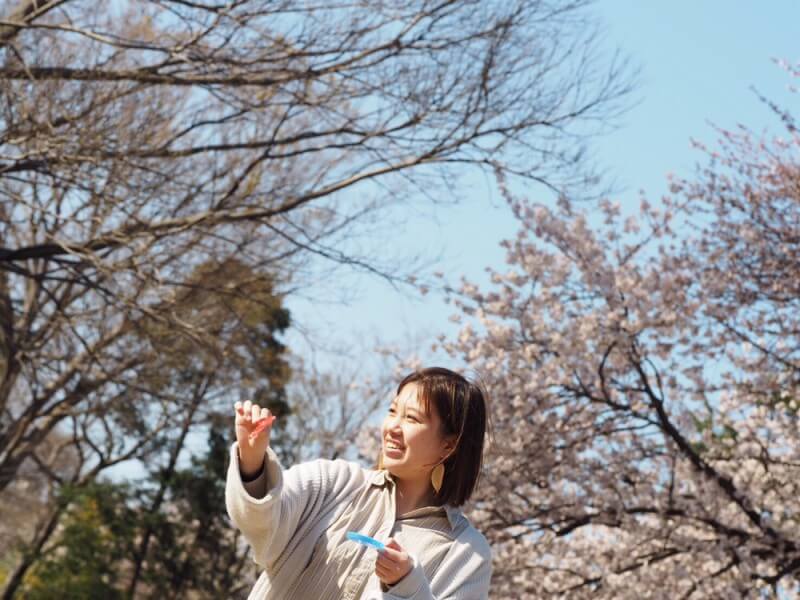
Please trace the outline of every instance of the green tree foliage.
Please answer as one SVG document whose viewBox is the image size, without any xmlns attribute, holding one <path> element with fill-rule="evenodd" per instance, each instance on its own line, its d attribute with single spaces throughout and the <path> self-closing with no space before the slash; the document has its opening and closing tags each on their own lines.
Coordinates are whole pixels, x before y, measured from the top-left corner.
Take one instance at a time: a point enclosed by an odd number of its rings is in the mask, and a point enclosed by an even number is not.
<svg viewBox="0 0 800 600">
<path fill-rule="evenodd" d="M 5 593 L 7 598 L 22 589 L 22 597 L 52 597 L 59 589 L 75 598 L 147 597 L 155 593 L 167 597 L 226 597 L 248 578 L 233 579 L 251 566 L 243 549 L 237 549 L 237 537 L 225 519 L 223 478 L 228 454 L 231 403 L 240 398 L 257 398 L 283 417 L 290 413 L 285 388 L 291 373 L 280 336 L 290 324 L 290 315 L 274 291 L 273 280 L 234 258 L 219 262 L 209 260 L 192 271 L 185 279 L 172 303 L 170 317 L 181 323 L 182 330 L 148 319 L 135 324 L 128 335 L 131 347 L 152 358 L 139 367 L 136 387 L 128 387 L 103 415 L 109 436 L 122 446 L 149 436 L 148 461 L 142 463 L 147 474 L 137 485 L 110 482 L 76 458 L 76 464 L 63 465 L 61 476 L 73 471 L 68 480 L 52 473 L 55 502 L 45 497 L 30 499 L 49 517 L 53 526 L 27 544 L 10 547 L 0 555 L 9 564 Z M 154 419 L 153 406 L 167 406 L 167 422 Z"/>
<path fill-rule="evenodd" d="M 66 507 L 60 530 L 55 540 L 25 577 L 20 597 L 42 600 L 56 598 L 125 598 L 131 566 L 131 559 L 145 531 L 151 531 L 152 540 L 142 569 L 140 595 L 165 598 L 211 598 L 234 597 L 242 582 L 241 573 L 249 568 L 246 552 L 238 543 L 238 537 L 232 530 L 224 511 L 224 479 L 220 475 L 226 467 L 229 423 L 225 422 L 209 430 L 207 450 L 193 458 L 188 466 L 170 473 L 160 470 L 139 486 L 123 483 L 95 483 L 76 489 L 64 489 L 61 501 Z M 161 484 L 166 485 L 166 494 L 155 512 L 149 509 Z"/>
<path fill-rule="evenodd" d="M 123 578 L 118 566 L 130 550 L 136 530 L 136 514 L 128 508 L 127 503 L 130 492 L 127 487 L 110 484 L 94 483 L 78 489 L 63 489 L 61 501 L 66 507 L 62 528 L 55 543 L 38 560 L 35 567 L 25 579 L 21 596 L 33 600 L 50 600 L 54 598 L 102 598 L 112 600 L 123 597 L 117 586 Z"/>
</svg>

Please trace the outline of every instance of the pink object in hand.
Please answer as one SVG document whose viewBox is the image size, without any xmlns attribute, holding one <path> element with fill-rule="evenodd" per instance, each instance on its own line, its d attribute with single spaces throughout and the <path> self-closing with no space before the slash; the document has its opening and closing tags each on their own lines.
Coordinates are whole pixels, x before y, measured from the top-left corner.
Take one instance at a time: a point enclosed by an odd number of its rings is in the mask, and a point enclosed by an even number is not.
<svg viewBox="0 0 800 600">
<path fill-rule="evenodd" d="M 274 415 L 270 415 L 257 421 L 253 430 L 249 434 L 249 438 L 251 442 L 263 431 L 268 427 L 270 427 L 276 418 Z"/>
</svg>

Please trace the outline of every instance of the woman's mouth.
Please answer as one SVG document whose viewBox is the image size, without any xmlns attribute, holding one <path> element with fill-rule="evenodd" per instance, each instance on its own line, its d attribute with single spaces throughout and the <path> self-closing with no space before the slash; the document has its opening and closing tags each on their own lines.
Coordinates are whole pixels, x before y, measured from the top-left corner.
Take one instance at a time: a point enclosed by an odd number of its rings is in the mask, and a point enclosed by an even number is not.
<svg viewBox="0 0 800 600">
<path fill-rule="evenodd" d="M 398 456 L 403 455 L 404 447 L 394 442 L 386 441 L 384 444 L 384 451 L 387 456 Z"/>
</svg>

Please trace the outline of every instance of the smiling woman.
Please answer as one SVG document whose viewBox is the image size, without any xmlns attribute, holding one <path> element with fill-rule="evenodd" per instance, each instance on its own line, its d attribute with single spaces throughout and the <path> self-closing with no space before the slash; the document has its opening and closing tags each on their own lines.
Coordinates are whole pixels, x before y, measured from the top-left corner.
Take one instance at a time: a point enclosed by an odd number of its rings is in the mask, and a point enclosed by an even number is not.
<svg viewBox="0 0 800 600">
<path fill-rule="evenodd" d="M 377 469 L 386 469 L 402 483 L 402 491 L 410 495 L 415 487 L 419 497 L 406 498 L 402 501 L 411 505 L 422 503 L 427 497 L 430 504 L 461 506 L 469 499 L 479 479 L 487 418 L 485 394 L 480 387 L 454 372 L 443 368 L 430 368 L 409 374 L 399 385 L 397 395 L 391 403 L 388 414 L 383 423 L 383 446 Z"/>
<path fill-rule="evenodd" d="M 250 595 L 250 599 L 390 600 L 487 599 L 492 566 L 489 544 L 457 508 L 468 500 L 478 482 L 487 421 L 486 395 L 480 386 L 445 368 L 430 368 L 413 372 L 400 382 L 382 426 L 382 449 L 375 470 L 345 461 L 316 460 L 283 470 L 268 443 L 272 425 L 269 411 L 249 402 L 235 404 L 237 442 L 232 448 L 225 495 L 229 514 L 254 549 L 255 560 L 264 570 Z M 354 543 L 354 531 L 384 545 L 375 559 L 372 547 Z M 249 435 L 269 423 L 259 434 Z"/>
</svg>

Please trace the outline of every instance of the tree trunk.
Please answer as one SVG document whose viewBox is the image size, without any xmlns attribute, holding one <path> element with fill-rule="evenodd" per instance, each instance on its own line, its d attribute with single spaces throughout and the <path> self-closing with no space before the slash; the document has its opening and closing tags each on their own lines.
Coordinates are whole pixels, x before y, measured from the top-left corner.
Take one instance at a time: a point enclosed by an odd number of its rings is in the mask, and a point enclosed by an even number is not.
<svg viewBox="0 0 800 600">
<path fill-rule="evenodd" d="M 164 500 L 169 481 L 174 473 L 177 465 L 177 461 L 184 445 L 195 414 L 213 377 L 209 376 L 197 386 L 190 405 L 178 439 L 172 450 L 167 467 L 164 474 L 158 491 L 148 511 L 150 515 L 156 513 L 160 508 Z M 134 565 L 133 574 L 126 594 L 128 598 L 133 599 L 139 581 L 153 531 L 151 525 L 148 525 L 142 536 L 140 544 L 134 558 Z"/>
<path fill-rule="evenodd" d="M 2 596 L 2 600 L 11 600 L 18 589 L 21 585 L 26 574 L 40 556 L 42 549 L 53 533 L 57 526 L 64 508 L 59 504 L 47 520 L 36 536 L 32 545 L 23 555 L 20 561 L 10 575 Z"/>
</svg>

